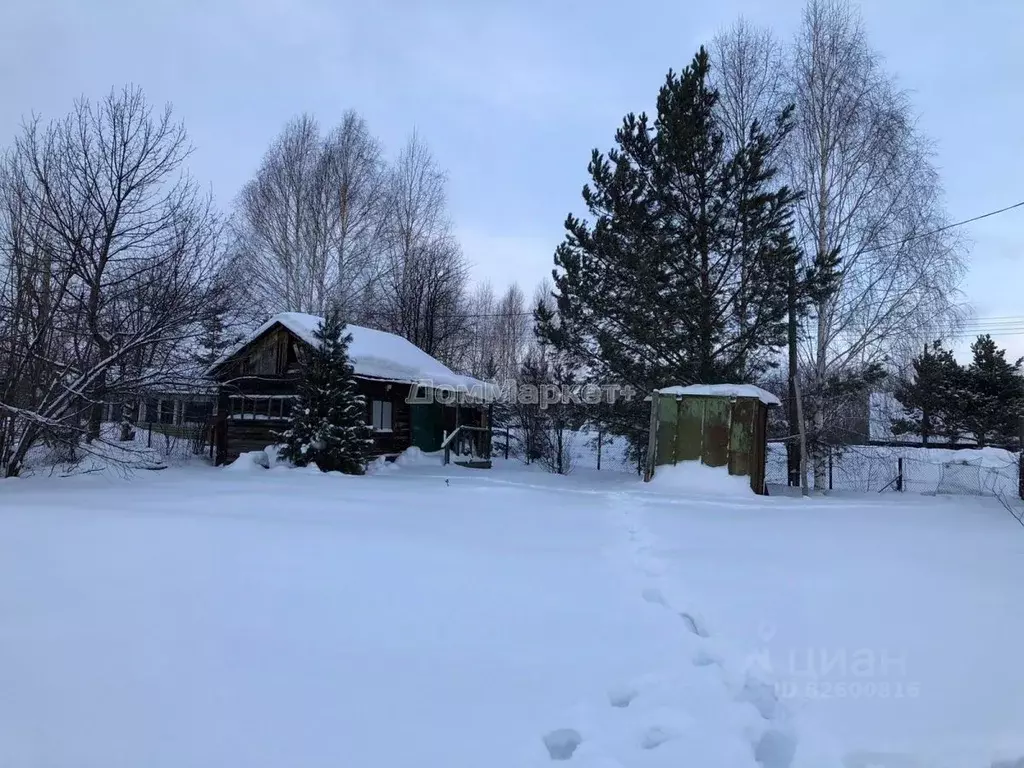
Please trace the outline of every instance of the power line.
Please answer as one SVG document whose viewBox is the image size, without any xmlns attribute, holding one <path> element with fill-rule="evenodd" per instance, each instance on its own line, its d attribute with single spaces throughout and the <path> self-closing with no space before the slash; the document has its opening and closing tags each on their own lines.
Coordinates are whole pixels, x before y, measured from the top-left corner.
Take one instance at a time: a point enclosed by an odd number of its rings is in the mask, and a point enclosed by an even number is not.
<svg viewBox="0 0 1024 768">
<path fill-rule="evenodd" d="M 1014 204 L 960 221 L 949 224 L 921 234 L 909 236 L 901 240 L 861 249 L 858 253 L 868 253 L 904 245 L 930 236 L 1010 211 L 1024 206 L 1024 200 Z"/>
<path fill-rule="evenodd" d="M 956 228 L 1024 207 L 1024 199 L 1014 204 L 942 226 L 931 231 L 909 236 L 903 239 L 861 249 L 858 254 L 870 253 L 894 247 L 898 247 Z M 463 318 L 487 318 L 521 316 L 533 316 L 533 310 L 513 313 L 481 313 L 458 315 Z M 990 318 L 990 320 L 1003 320 L 1024 321 L 1024 317 L 1010 317 L 1006 318 Z"/>
<path fill-rule="evenodd" d="M 994 324 L 982 323 L 971 323 L 963 324 L 960 328 L 964 330 L 984 329 L 1001 330 L 1009 330 L 1020 327 L 1024 327 L 1024 321 L 1017 321 L 1019 322 Z"/>
</svg>

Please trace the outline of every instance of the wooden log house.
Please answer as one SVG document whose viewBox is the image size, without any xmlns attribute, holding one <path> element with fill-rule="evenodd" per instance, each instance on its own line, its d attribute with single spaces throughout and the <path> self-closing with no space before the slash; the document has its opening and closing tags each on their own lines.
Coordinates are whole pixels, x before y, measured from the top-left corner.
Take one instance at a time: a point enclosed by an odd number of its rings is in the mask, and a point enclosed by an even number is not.
<svg viewBox="0 0 1024 768">
<path fill-rule="evenodd" d="M 490 467 L 490 384 L 457 374 L 404 338 L 381 331 L 350 325 L 345 329 L 353 335 L 349 352 L 360 391 L 366 399 L 366 420 L 374 429 L 373 455 L 391 459 L 412 446 L 427 452 L 439 451 L 445 438 L 465 424 L 456 463 L 476 467 Z M 300 313 L 277 314 L 209 369 L 207 375 L 217 382 L 217 403 L 212 435 L 216 465 L 230 463 L 243 452 L 261 450 L 278 442 L 274 434 L 285 430 L 297 396 L 302 356 L 316 340 L 313 334 L 322 318 Z"/>
</svg>

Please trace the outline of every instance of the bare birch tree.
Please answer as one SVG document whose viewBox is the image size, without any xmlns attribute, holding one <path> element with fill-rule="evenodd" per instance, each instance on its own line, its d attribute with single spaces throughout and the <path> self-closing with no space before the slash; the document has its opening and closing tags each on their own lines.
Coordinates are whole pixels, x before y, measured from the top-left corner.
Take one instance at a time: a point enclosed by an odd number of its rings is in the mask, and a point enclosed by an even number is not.
<svg viewBox="0 0 1024 768">
<path fill-rule="evenodd" d="M 791 97 L 797 107 L 797 126 L 789 146 L 792 185 L 806 192 L 797 219 L 806 258 L 824 260 L 834 253 L 840 258 L 841 277 L 835 291 L 817 301 L 804 355 L 812 373 L 803 403 L 812 423 L 812 456 L 816 486 L 826 481 L 825 450 L 821 440 L 828 427 L 831 384 L 868 366 L 911 354 L 921 340 L 931 338 L 957 319 L 957 286 L 965 271 L 961 247 L 949 232 L 930 234 L 947 222 L 929 143 L 919 134 L 907 95 L 898 89 L 867 40 L 862 20 L 845 0 L 809 0 L 794 46 L 789 74 Z"/>
<path fill-rule="evenodd" d="M 717 116 L 722 125 L 727 142 L 734 152 L 741 148 L 755 125 L 768 126 L 788 109 L 790 95 L 784 75 L 787 65 L 784 49 L 775 38 L 770 29 L 758 27 L 741 17 L 733 26 L 719 33 L 712 42 L 711 51 L 713 62 L 711 78 L 719 93 Z M 788 363 L 786 395 L 788 430 L 786 448 L 790 484 L 799 484 L 800 444 L 796 439 L 799 429 L 796 394 L 799 356 L 798 347 L 801 303 L 797 296 L 800 282 L 798 268 L 795 264 L 788 287 L 787 335 L 788 339 Z M 779 145 L 779 151 L 785 151 L 784 143 Z"/>
<path fill-rule="evenodd" d="M 782 112 L 789 102 L 784 79 L 779 75 L 785 71 L 784 50 L 769 29 L 758 27 L 741 17 L 734 25 L 716 35 L 709 49 L 712 61 L 711 84 L 719 93 L 716 114 L 724 129 L 726 142 L 733 153 L 743 146 L 755 122 L 767 130 Z"/>
<path fill-rule="evenodd" d="M 525 303 L 525 296 L 516 282 L 509 286 L 500 298 L 496 298 L 493 288 L 488 281 L 478 285 L 471 295 L 466 305 L 467 319 L 467 338 L 465 343 L 469 359 L 466 368 L 472 375 L 489 379 L 510 380 L 518 377 L 530 340 L 530 314 Z"/>
<path fill-rule="evenodd" d="M 469 374 L 479 378 L 489 378 L 496 375 L 496 330 L 497 324 L 496 305 L 493 287 L 487 280 L 476 285 L 466 302 L 466 338 L 464 343 L 465 355 L 464 367 Z"/>
<path fill-rule="evenodd" d="M 494 332 L 494 352 L 497 376 L 502 379 L 514 379 L 521 369 L 528 345 L 531 338 L 532 322 L 526 303 L 524 293 L 517 283 L 512 283 L 497 304 Z"/>
<path fill-rule="evenodd" d="M 349 111 L 339 126 L 323 136 L 319 122 L 305 114 L 288 123 L 265 156 L 255 177 L 245 185 L 238 199 L 233 224 L 236 252 L 248 275 L 247 284 L 252 302 L 265 312 L 297 311 L 321 314 L 334 307 L 352 319 L 359 319 L 362 309 L 359 302 L 378 275 L 380 238 L 383 232 L 383 169 L 378 142 L 370 134 L 363 118 Z"/>
<path fill-rule="evenodd" d="M 466 295 L 469 268 L 453 233 L 448 215 L 445 187 L 447 179 L 427 145 L 414 133 L 389 171 L 384 213 L 384 265 L 381 279 L 372 292 L 371 322 L 384 330 L 403 336 L 430 354 L 455 367 L 462 366 L 465 351 L 463 345 L 468 326 Z"/>
</svg>

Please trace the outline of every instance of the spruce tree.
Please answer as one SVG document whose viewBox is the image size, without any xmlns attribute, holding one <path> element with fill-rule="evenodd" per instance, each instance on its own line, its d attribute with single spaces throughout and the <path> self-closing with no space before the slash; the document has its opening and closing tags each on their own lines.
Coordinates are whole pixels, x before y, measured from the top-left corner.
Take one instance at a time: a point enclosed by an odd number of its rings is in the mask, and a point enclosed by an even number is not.
<svg viewBox="0 0 1024 768">
<path fill-rule="evenodd" d="M 351 334 L 345 332 L 339 313 L 331 312 L 321 323 L 315 332 L 316 344 L 311 347 L 302 363 L 302 376 L 299 386 L 299 396 L 293 410 L 289 429 L 280 435 L 283 445 L 280 456 L 299 466 L 315 463 L 322 471 L 340 471 L 347 474 L 363 474 L 372 445 L 372 431 L 366 420 L 366 402 L 358 390 L 348 352 Z"/>
<path fill-rule="evenodd" d="M 544 454 L 544 438 L 545 414 L 541 408 L 539 394 L 549 379 L 549 370 L 547 360 L 540 347 L 533 347 L 526 353 L 520 369 L 519 384 L 521 388 L 511 405 L 512 419 L 520 434 L 520 440 L 523 450 L 523 459 L 527 464 L 542 459 Z"/>
<path fill-rule="evenodd" d="M 708 84 L 709 59 L 702 48 L 682 74 L 669 72 L 657 98 L 657 114 L 652 124 L 646 114 L 626 116 L 615 137 L 616 147 L 605 156 L 595 149 L 588 169 L 592 181 L 582 191 L 591 222 L 570 215 L 565 222 L 566 236 L 555 252 L 555 310 L 539 307 L 536 317 L 539 336 L 588 374 L 591 381 L 629 385 L 641 392 L 672 384 L 752 381 L 773 365 L 786 342 L 791 280 L 799 254 L 792 238 L 793 205 L 798 196 L 780 181 L 772 159 L 791 128 L 791 109 L 784 110 L 771 126 L 754 125 L 739 150 L 729 154 L 716 113 L 718 94 Z"/>
<path fill-rule="evenodd" d="M 231 331 L 225 319 L 227 312 L 219 310 L 211 313 L 202 326 L 202 331 L 198 341 L 199 347 L 195 355 L 196 361 L 204 372 L 216 362 L 230 349 L 237 345 L 243 339 L 242 335 Z"/>
<path fill-rule="evenodd" d="M 912 360 L 913 374 L 911 379 L 899 383 L 894 395 L 904 408 L 904 416 L 893 420 L 893 434 L 919 434 L 924 445 L 935 442 L 935 438 L 944 437 L 953 444 L 964 431 L 965 371 L 954 357 L 951 350 L 945 349 L 941 341 L 936 340 L 925 347 L 921 354 Z"/>
<path fill-rule="evenodd" d="M 1019 435 L 1019 421 L 1024 410 L 1024 379 L 1021 375 L 1022 358 L 1012 363 L 1006 360 L 1006 352 L 998 347 L 989 334 L 978 337 L 971 347 L 973 359 L 967 370 L 967 386 L 968 392 L 966 422 L 968 430 L 975 438 L 979 446 L 990 444 L 1008 444 L 1014 442 Z"/>
</svg>

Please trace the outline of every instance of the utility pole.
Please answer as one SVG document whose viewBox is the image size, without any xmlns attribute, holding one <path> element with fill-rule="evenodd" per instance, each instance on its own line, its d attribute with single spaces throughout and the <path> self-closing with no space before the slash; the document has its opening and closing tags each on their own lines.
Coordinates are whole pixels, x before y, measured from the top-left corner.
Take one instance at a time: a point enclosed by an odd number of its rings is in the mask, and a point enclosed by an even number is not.
<svg viewBox="0 0 1024 768">
<path fill-rule="evenodd" d="M 788 290 L 788 345 L 789 365 L 788 428 L 789 436 L 786 442 L 788 486 L 795 487 L 801 484 L 801 465 L 804 448 L 793 440 L 799 432 L 797 427 L 802 427 L 798 404 L 797 385 L 796 381 L 798 364 L 797 355 L 798 330 L 797 325 L 797 266 L 795 260 L 790 270 Z"/>
<path fill-rule="evenodd" d="M 1018 485 L 1019 497 L 1024 501 L 1024 417 L 1021 417 L 1019 426 L 1020 452 L 1018 459 Z"/>
<path fill-rule="evenodd" d="M 800 463 L 799 468 L 800 480 L 802 491 L 802 496 L 809 496 L 807 464 L 807 457 L 806 434 L 802 403 L 802 398 L 799 384 L 794 376 L 792 380 L 795 392 L 796 407 L 800 441 L 799 445 L 800 449 Z"/>
</svg>

